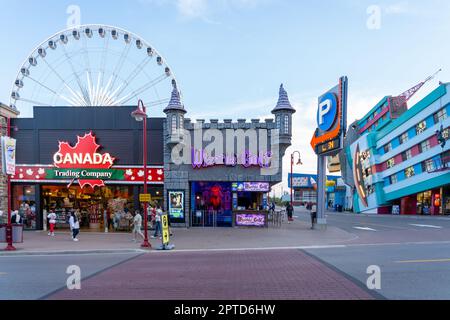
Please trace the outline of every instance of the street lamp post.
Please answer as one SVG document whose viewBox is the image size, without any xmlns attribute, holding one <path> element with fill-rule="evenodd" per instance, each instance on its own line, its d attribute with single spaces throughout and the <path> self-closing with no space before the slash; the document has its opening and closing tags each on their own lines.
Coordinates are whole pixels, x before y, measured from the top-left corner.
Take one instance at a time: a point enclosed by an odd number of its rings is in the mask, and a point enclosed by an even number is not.
<svg viewBox="0 0 450 320">
<path fill-rule="evenodd" d="M 290 202 L 292 209 L 293 207 L 293 173 L 294 157 L 297 152 L 299 157 L 297 164 L 296 162 L 297 165 L 302 165 L 301 159 L 301 155 L 299 151 L 294 151 L 291 155 L 291 176 L 290 183 L 291 187 L 290 190 Z"/>
<path fill-rule="evenodd" d="M 137 109 L 131 113 L 132 117 L 138 122 L 143 121 L 143 152 L 144 174 L 144 194 L 147 194 L 147 179 L 148 175 L 147 166 L 147 119 L 146 108 L 142 100 L 139 100 Z M 148 202 L 144 200 L 144 240 L 140 247 L 147 248 L 151 248 L 151 245 L 148 239 L 148 214 L 147 210 L 148 206 Z"/>
</svg>

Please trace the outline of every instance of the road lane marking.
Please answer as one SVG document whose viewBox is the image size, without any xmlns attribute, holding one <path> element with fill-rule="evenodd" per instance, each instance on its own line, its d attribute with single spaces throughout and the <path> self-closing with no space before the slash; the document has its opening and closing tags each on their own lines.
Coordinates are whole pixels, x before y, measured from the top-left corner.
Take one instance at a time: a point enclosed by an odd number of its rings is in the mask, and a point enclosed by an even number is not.
<svg viewBox="0 0 450 320">
<path fill-rule="evenodd" d="M 443 227 L 439 226 L 431 225 L 419 224 L 409 224 L 412 226 L 427 228 L 443 229 L 441 228 Z"/>
<path fill-rule="evenodd" d="M 352 227 L 355 229 L 367 231 L 371 231 L 376 232 L 377 230 L 367 227 Z"/>
<path fill-rule="evenodd" d="M 450 259 L 431 259 L 427 260 L 411 260 L 399 261 L 395 261 L 395 263 L 403 263 L 401 264 L 408 263 L 429 263 L 446 262 L 450 262 Z"/>
</svg>

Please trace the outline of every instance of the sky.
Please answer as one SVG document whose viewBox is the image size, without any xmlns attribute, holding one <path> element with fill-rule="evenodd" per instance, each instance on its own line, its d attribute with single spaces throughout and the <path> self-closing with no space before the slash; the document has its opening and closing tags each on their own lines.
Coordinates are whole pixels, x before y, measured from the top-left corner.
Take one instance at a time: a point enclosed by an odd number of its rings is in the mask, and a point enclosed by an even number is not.
<svg viewBox="0 0 450 320">
<path fill-rule="evenodd" d="M 113 1 L 94 0 L 86 1 L 40 0 L 8 1 L 0 0 L 0 38 L 0 101 L 8 104 L 12 84 L 22 63 L 36 46 L 51 35 L 65 28 L 70 17 L 66 10 L 73 4 L 80 8 L 82 24 L 107 24 L 130 30 L 148 41 L 161 53 L 176 75 L 185 106 L 191 119 L 266 118 L 277 102 L 279 85 L 283 83 L 297 112 L 294 117 L 293 145 L 287 151 L 284 160 L 284 183 L 278 187 L 277 192 L 287 191 L 287 174 L 292 150 L 301 151 L 303 166 L 296 167 L 295 172 L 314 173 L 316 169 L 316 158 L 309 144 L 316 125 L 315 120 L 318 97 L 336 84 L 340 76 L 346 75 L 349 79 L 348 124 L 363 116 L 385 95 L 398 95 L 440 68 L 444 68 L 436 79 L 425 86 L 410 102 L 410 107 L 436 87 L 439 81 L 450 82 L 450 43 L 447 39 L 450 32 L 450 1 L 444 0 L 322 0 L 141 0 Z"/>
</svg>

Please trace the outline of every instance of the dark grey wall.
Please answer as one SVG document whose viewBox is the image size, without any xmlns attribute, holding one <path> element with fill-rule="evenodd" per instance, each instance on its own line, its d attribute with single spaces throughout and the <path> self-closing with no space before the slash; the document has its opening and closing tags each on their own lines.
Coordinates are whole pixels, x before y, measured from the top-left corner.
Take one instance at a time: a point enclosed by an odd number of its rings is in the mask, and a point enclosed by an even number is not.
<svg viewBox="0 0 450 320">
<path fill-rule="evenodd" d="M 34 107 L 34 118 L 28 119 L 21 118 L 12 120 L 12 125 L 17 127 L 18 131 L 12 131 L 13 137 L 17 139 L 17 164 L 51 164 L 53 155 L 58 149 L 58 141 L 66 141 L 74 145 L 77 141 L 77 135 L 81 136 L 92 131 L 97 139 L 97 143 L 101 145 L 100 152 L 109 152 L 116 160 L 115 165 L 142 165 L 142 124 L 135 121 L 130 115 L 137 107 Z M 164 161 L 163 156 L 163 123 L 166 118 L 149 118 L 147 131 L 148 151 L 148 164 L 153 165 L 162 165 Z"/>
</svg>

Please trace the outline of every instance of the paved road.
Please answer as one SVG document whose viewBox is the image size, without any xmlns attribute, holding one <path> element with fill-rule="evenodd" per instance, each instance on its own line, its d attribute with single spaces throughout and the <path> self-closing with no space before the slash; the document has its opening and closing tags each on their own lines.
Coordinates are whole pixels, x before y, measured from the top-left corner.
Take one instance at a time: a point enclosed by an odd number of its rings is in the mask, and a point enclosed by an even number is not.
<svg viewBox="0 0 450 320">
<path fill-rule="evenodd" d="M 307 251 L 317 257 L 352 277 L 359 280 L 362 284 L 366 283 L 369 276 L 366 272 L 368 267 L 372 265 L 379 266 L 381 271 L 381 290 L 376 291 L 388 299 L 427 299 L 434 300 L 441 299 L 450 300 L 450 243 L 437 244 L 389 245 L 378 245 L 374 246 L 360 245 L 338 248 L 317 250 L 313 249 Z"/>
</svg>

